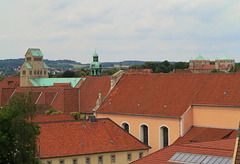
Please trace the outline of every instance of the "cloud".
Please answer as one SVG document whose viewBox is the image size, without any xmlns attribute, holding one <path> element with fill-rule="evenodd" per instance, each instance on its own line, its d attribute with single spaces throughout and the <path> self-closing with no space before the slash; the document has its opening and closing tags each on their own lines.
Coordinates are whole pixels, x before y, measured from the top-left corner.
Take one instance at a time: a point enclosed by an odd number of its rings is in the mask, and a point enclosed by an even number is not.
<svg viewBox="0 0 240 164">
<path fill-rule="evenodd" d="M 240 51 L 239 42 L 240 23 L 238 20 L 240 16 L 240 2 L 236 0 L 214 0 L 210 1 L 206 0 L 154 0 L 150 1 L 140 0 L 133 0 L 129 1 L 125 0 L 80 0 L 82 1 L 74 0 L 70 1 L 60 0 L 37 0 L 33 1 L 25 0 L 21 1 L 13 0 L 12 1 L 2 0 L 0 3 L 0 19 L 1 23 L 0 38 L 0 59 L 23 57 L 27 49 L 32 46 L 41 48 L 47 59 L 70 59 L 79 61 L 83 63 L 91 62 L 92 58 L 91 56 L 96 47 L 100 56 L 100 60 L 105 61 L 140 60 L 154 60 L 187 61 L 200 53 L 204 56 L 213 60 L 217 57 L 221 57 L 225 53 L 239 61 L 240 59 L 239 55 Z"/>
</svg>

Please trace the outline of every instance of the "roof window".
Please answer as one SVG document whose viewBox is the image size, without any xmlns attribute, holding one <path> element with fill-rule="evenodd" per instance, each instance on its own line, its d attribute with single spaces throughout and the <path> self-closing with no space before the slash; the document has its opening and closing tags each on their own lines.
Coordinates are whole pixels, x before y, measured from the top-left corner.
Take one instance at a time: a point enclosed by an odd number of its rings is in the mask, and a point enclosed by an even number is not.
<svg viewBox="0 0 240 164">
<path fill-rule="evenodd" d="M 164 105 L 164 110 L 167 106 L 168 105 Z"/>
<path fill-rule="evenodd" d="M 109 141 L 112 143 L 114 143 L 114 141 L 112 140 Z"/>
<path fill-rule="evenodd" d="M 81 141 L 80 144 L 81 145 L 83 146 L 84 145 Z"/>
<path fill-rule="evenodd" d="M 84 125 L 82 125 L 82 128 L 86 128 L 86 126 Z"/>
<path fill-rule="evenodd" d="M 139 108 L 141 104 L 138 104 L 138 106 Z"/>
<path fill-rule="evenodd" d="M 226 93 L 228 92 L 224 92 L 224 95 L 228 94 Z"/>
</svg>

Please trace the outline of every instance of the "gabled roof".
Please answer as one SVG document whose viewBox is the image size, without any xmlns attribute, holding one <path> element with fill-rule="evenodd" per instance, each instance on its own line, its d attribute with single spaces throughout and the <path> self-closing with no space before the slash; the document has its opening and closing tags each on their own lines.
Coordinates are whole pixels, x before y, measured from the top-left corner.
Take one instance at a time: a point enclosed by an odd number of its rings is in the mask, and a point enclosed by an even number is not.
<svg viewBox="0 0 240 164">
<path fill-rule="evenodd" d="M 176 163 L 174 162 L 169 162 L 170 158 L 176 153 L 179 152 L 184 153 L 188 153 L 202 155 L 207 155 L 224 157 L 228 157 L 232 158 L 235 144 L 235 139 L 225 139 L 227 140 L 222 140 L 206 142 L 195 143 L 179 145 L 174 145 L 174 144 L 168 147 L 166 147 L 147 156 L 141 159 L 132 162 L 132 164 L 144 164 L 149 163 L 153 164 L 168 163 Z"/>
<path fill-rule="evenodd" d="M 0 88 L 12 88 L 19 87 L 20 83 L 20 77 L 6 77 L 1 81 L 0 82 Z"/>
<path fill-rule="evenodd" d="M 88 113 L 92 113 L 92 109 L 96 106 L 96 102 L 99 97 L 99 93 L 101 93 L 101 98 L 104 98 L 107 94 L 109 92 L 111 85 L 111 80 L 109 76 L 88 76 L 80 88 L 80 112 Z"/>
<path fill-rule="evenodd" d="M 31 52 L 33 56 L 43 56 L 43 55 L 40 49 L 36 49 L 30 48 L 28 50 Z"/>
<path fill-rule="evenodd" d="M 41 123 L 41 133 L 39 137 L 40 155 L 41 159 L 45 158 L 62 157 L 80 155 L 100 153 L 109 152 L 114 152 L 136 150 L 143 150 L 151 148 L 145 145 L 140 141 L 125 131 L 115 123 L 109 119 L 97 119 L 97 122 L 92 123 L 88 120 L 78 121 L 59 121 L 48 123 Z"/>
<path fill-rule="evenodd" d="M 97 111 L 97 112 L 135 114 L 160 116 L 179 117 L 186 111 L 198 93 L 208 76 L 207 74 L 130 74 L 128 75 L 124 74 L 117 84 Z"/>
<path fill-rule="evenodd" d="M 125 73 L 97 111 L 97 113 L 112 113 L 127 114 L 150 115 L 158 116 L 179 117 L 188 109 L 191 104 L 212 105 L 219 105 L 240 106 L 240 86 L 239 88 L 240 80 L 240 74 L 235 73 L 231 74 L 227 74 L 132 74 L 126 75 Z"/>
<path fill-rule="evenodd" d="M 229 129 L 212 128 L 204 127 L 192 127 L 183 137 L 179 137 L 174 143 L 174 145 L 178 145 L 195 143 L 211 141 L 226 139 L 235 139 L 237 136 L 237 130 Z"/>
<path fill-rule="evenodd" d="M 85 78 L 31 78 L 33 79 L 29 79 L 31 83 L 35 86 L 53 86 L 55 82 L 56 83 L 71 83 L 72 87 L 74 88 L 80 81 L 81 80 L 85 80 Z"/>
</svg>

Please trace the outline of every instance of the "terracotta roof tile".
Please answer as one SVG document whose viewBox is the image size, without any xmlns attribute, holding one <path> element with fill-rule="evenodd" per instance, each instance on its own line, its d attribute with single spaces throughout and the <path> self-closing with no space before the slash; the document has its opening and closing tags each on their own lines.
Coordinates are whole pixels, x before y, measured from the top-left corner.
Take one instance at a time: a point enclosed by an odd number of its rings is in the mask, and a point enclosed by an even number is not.
<svg viewBox="0 0 240 164">
<path fill-rule="evenodd" d="M 239 95 L 240 89 L 240 74 L 231 73 L 225 74 L 227 73 L 223 74 L 211 74 L 205 82 L 203 86 L 197 96 L 193 102 L 193 104 L 216 105 L 225 105 L 236 106 L 240 106 L 240 93 Z"/>
<path fill-rule="evenodd" d="M 210 70 L 211 70 L 215 69 L 215 65 L 203 65 L 205 66 L 201 67 L 201 69 Z"/>
<path fill-rule="evenodd" d="M 134 74 L 128 75 L 124 74 L 117 84 L 108 96 L 97 112 L 121 113 L 134 114 L 153 115 L 166 116 L 179 117 L 185 112 L 192 102 L 197 95 L 204 82 L 208 78 L 208 74 L 144 74 Z"/>
<path fill-rule="evenodd" d="M 40 124 L 41 128 L 41 133 L 39 137 L 40 153 L 40 158 L 45 158 L 58 157 L 79 155 L 96 153 L 111 152 L 121 151 L 134 150 L 148 149 L 150 148 L 125 131 L 115 123 L 109 119 L 97 119 L 97 123 L 92 123 L 88 120 L 84 121 L 66 121 L 47 123 Z"/>
<path fill-rule="evenodd" d="M 174 163 L 172 162 L 168 162 L 168 161 L 176 152 L 189 153 L 196 154 L 209 155 L 227 157 L 232 157 L 233 155 L 234 148 L 235 144 L 235 139 L 226 139 L 228 140 L 223 140 L 206 142 L 196 143 L 181 145 L 172 145 L 170 146 L 155 152 L 145 157 L 134 162 L 131 163 L 136 164 L 144 164 L 148 163 L 155 164 L 170 163 Z"/>
<path fill-rule="evenodd" d="M 188 73 L 186 74 L 193 73 L 189 70 L 173 70 L 173 73 L 176 74 L 185 74 Z"/>
<path fill-rule="evenodd" d="M 153 73 L 153 70 L 151 69 L 128 69 L 124 70 L 126 73 L 131 74 L 148 74 Z"/>
<path fill-rule="evenodd" d="M 20 83 L 20 77 L 5 77 L 0 83 L 0 88 L 12 88 L 19 87 Z"/>
<path fill-rule="evenodd" d="M 96 106 L 96 102 L 99 97 L 99 93 L 101 93 L 101 97 L 103 98 L 106 96 L 110 89 L 111 85 L 111 81 L 109 76 L 100 76 L 96 77 L 92 76 L 88 76 L 80 88 L 80 112 L 88 113 L 92 113 L 92 109 Z"/>
<path fill-rule="evenodd" d="M 183 137 L 179 137 L 174 143 L 174 145 L 179 145 L 192 143 L 201 142 L 211 141 L 225 139 L 235 139 L 237 136 L 237 130 L 227 129 L 214 128 L 200 127 L 192 127 Z"/>
<path fill-rule="evenodd" d="M 60 114 L 56 115 L 40 115 L 36 116 L 33 120 L 33 122 L 46 122 L 59 121 L 74 120 L 76 120 L 69 114 Z"/>
<path fill-rule="evenodd" d="M 114 113 L 136 114 L 161 116 L 180 117 L 188 108 L 191 104 L 212 105 L 221 105 L 240 106 L 240 74 L 234 73 L 230 74 L 132 74 L 126 75 L 125 73 L 100 107 L 97 112 Z"/>
</svg>

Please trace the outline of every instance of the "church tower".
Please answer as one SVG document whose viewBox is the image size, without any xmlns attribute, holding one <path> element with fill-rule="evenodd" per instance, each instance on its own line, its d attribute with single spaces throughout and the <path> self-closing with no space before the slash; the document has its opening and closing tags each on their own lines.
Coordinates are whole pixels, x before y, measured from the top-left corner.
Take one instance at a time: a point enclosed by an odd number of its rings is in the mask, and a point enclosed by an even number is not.
<svg viewBox="0 0 240 164">
<path fill-rule="evenodd" d="M 93 55 L 93 61 L 90 65 L 90 75 L 93 76 L 101 76 L 102 66 L 101 68 L 101 64 L 102 63 L 98 62 L 98 54 L 96 53 L 96 49 L 95 52 Z"/>
<path fill-rule="evenodd" d="M 48 78 L 48 67 L 43 60 L 43 55 L 40 49 L 28 49 L 25 55 L 25 60 L 23 64 L 20 69 L 20 86 L 32 86 L 32 84 L 29 80 L 29 79 L 40 78 Z"/>
</svg>

